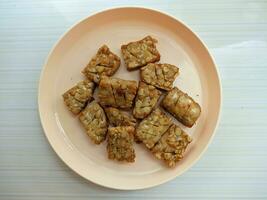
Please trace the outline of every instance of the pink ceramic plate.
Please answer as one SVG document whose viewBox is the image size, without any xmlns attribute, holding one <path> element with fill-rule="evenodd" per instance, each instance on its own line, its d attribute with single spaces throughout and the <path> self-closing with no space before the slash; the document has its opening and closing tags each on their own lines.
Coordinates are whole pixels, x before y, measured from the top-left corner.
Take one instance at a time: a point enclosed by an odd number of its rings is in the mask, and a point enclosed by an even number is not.
<svg viewBox="0 0 267 200">
<path fill-rule="evenodd" d="M 39 88 L 39 112 L 44 131 L 51 145 L 60 158 L 73 170 L 85 178 L 97 184 L 111 188 L 128 190 L 141 189 L 158 185 L 177 177 L 188 169 L 196 162 L 206 149 L 214 134 L 218 121 L 221 102 L 221 90 L 219 77 L 214 61 L 202 41 L 186 26 L 176 19 L 158 11 L 144 8 L 132 8 L 128 7 L 111 9 L 92 15 L 73 26 L 56 44 L 52 50 L 43 68 Z M 182 126 L 193 138 L 185 157 L 175 168 L 169 169 L 160 161 L 156 159 L 141 145 L 136 144 L 136 162 L 132 164 L 121 164 L 107 159 L 105 142 L 97 147 L 91 142 L 79 122 L 66 108 L 61 97 L 62 93 L 84 78 L 80 72 L 102 44 L 107 44 L 113 52 L 121 56 L 120 45 L 140 39 L 149 34 L 158 40 L 157 48 L 161 54 L 161 63 L 167 62 L 179 66 L 181 73 L 174 84 L 194 98 L 201 106 L 203 111 L 200 118 L 192 128 L 186 128 Z M 125 79 L 139 80 L 139 71 L 128 72 L 123 63 L 114 76 Z"/>
</svg>

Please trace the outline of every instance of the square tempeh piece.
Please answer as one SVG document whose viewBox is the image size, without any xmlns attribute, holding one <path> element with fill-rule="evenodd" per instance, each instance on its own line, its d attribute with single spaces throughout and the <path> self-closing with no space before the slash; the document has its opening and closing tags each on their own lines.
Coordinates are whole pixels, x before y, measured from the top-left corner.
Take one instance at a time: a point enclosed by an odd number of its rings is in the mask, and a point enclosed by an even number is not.
<svg viewBox="0 0 267 200">
<path fill-rule="evenodd" d="M 186 126 L 191 127 L 193 126 L 200 115 L 201 111 L 201 106 L 197 103 L 187 94 L 183 92 L 176 87 L 175 87 L 170 91 L 168 93 L 163 100 L 161 104 L 166 110 L 170 113 L 179 121 Z"/>
<path fill-rule="evenodd" d="M 136 129 L 136 139 L 139 141 L 143 142 L 146 146 L 146 147 L 150 149 L 159 141 L 161 137 L 166 131 L 172 123 L 170 118 L 164 113 L 159 109 L 157 108 L 147 117 L 141 121 L 139 125 Z"/>
<path fill-rule="evenodd" d="M 152 110 L 155 106 L 161 94 L 161 92 L 151 85 L 149 85 L 143 82 L 139 82 L 139 85 L 136 98 L 135 99 L 135 106 L 133 110 L 133 114 L 135 118 L 143 119 L 144 118 L 151 113 Z"/>
<path fill-rule="evenodd" d="M 119 127 L 112 127 L 108 129 L 108 142 L 107 146 L 108 158 L 114 160 L 121 161 L 134 162 L 135 160 L 135 152 L 133 147 L 134 141 L 134 127 L 130 126 L 121 126 Z"/>
<path fill-rule="evenodd" d="M 175 80 L 179 73 L 179 68 L 173 65 L 169 64 L 156 64 L 152 63 L 140 69 L 141 76 L 141 80 L 149 84 L 161 89 L 169 91 L 172 87 Z"/>
<path fill-rule="evenodd" d="M 116 108 L 110 107 L 106 108 L 105 107 L 105 111 L 110 124 L 112 124 L 114 126 L 135 126 L 136 124 L 136 119 L 130 115 L 129 115 L 122 111 Z"/>
<path fill-rule="evenodd" d="M 164 161 L 169 167 L 174 167 L 178 161 L 179 161 L 184 157 L 184 153 L 188 145 L 189 144 L 190 144 L 192 140 L 190 136 L 186 133 L 178 126 L 173 124 L 166 132 L 159 141 L 152 149 L 152 153 L 159 159 Z"/>
<path fill-rule="evenodd" d="M 122 54 L 128 70 L 133 70 L 146 65 L 147 64 L 156 62 L 160 60 L 160 55 L 156 47 L 157 40 L 151 37 L 152 36 L 147 36 L 141 40 L 133 42 L 131 42 L 126 45 L 122 45 L 121 48 Z"/>
<path fill-rule="evenodd" d="M 88 65 L 83 69 L 82 73 L 90 80 L 94 81 L 95 83 L 99 83 L 100 79 L 100 76 L 104 75 L 106 76 L 110 76 L 114 74 L 116 72 L 120 65 L 120 58 L 109 50 L 109 48 L 105 45 L 103 45 L 98 51 L 96 55 L 92 58 Z"/>
<path fill-rule="evenodd" d="M 102 77 L 99 84 L 99 89 L 98 94 L 99 100 L 101 105 L 105 106 L 109 106 L 126 109 L 130 109 L 132 107 L 133 103 L 137 90 L 137 83 L 136 81 L 124 80 L 116 78 L 104 77 Z"/>
<path fill-rule="evenodd" d="M 80 113 L 84 108 L 88 102 L 92 100 L 95 85 L 93 82 L 86 80 L 78 83 L 77 85 L 70 89 L 62 95 L 65 103 L 70 111 L 74 114 L 76 115 Z"/>
<path fill-rule="evenodd" d="M 81 122 L 86 130 L 87 133 L 91 139 L 95 144 L 99 144 L 103 141 L 105 140 L 108 127 L 108 125 L 107 120 L 103 109 L 96 101 L 92 101 L 94 102 L 89 103 L 86 107 L 81 113 L 79 118 Z"/>
</svg>

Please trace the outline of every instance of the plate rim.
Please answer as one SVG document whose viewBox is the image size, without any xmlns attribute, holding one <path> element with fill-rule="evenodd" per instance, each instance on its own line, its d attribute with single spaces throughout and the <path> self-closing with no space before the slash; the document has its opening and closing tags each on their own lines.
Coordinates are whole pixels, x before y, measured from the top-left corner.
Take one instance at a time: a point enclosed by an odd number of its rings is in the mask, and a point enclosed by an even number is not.
<svg viewBox="0 0 267 200">
<path fill-rule="evenodd" d="M 221 119 L 222 105 L 222 101 L 223 99 L 221 79 L 219 71 L 217 65 L 213 56 L 209 50 L 206 43 L 201 39 L 199 35 L 195 32 L 182 20 L 164 11 L 154 8 L 143 6 L 115 6 L 113 7 L 101 9 L 90 14 L 84 17 L 76 22 L 64 31 L 53 45 L 48 54 L 42 67 L 38 84 L 38 111 L 42 129 L 45 136 L 53 150 L 56 154 L 64 163 L 68 167 L 77 174 L 82 177 L 86 180 L 91 182 L 97 185 L 107 188 L 119 190 L 140 190 L 158 186 L 162 184 L 170 181 L 174 179 L 188 170 L 200 159 L 207 150 L 212 140 L 213 140 L 218 129 L 219 123 Z M 149 11 L 158 13 L 159 14 L 164 15 L 176 21 L 182 25 L 190 31 L 199 41 L 203 46 L 207 52 L 214 66 L 215 71 L 218 78 L 219 93 L 219 100 L 218 115 L 216 123 L 213 131 L 207 143 L 204 148 L 192 162 L 184 169 L 178 173 L 173 176 L 167 178 L 158 182 L 149 185 L 143 186 L 145 185 L 139 186 L 126 187 L 128 186 L 123 187 L 119 187 L 116 185 L 111 185 L 103 184 L 99 182 L 92 180 L 85 176 L 73 167 L 57 150 L 55 146 L 49 137 L 49 134 L 45 130 L 44 120 L 41 111 L 41 106 L 40 102 L 41 96 L 41 84 L 43 79 L 45 68 L 52 54 L 57 46 L 66 35 L 70 31 L 77 26 L 88 19 L 96 15 L 106 12 L 111 11 L 119 10 L 121 9 L 136 9 Z"/>
</svg>

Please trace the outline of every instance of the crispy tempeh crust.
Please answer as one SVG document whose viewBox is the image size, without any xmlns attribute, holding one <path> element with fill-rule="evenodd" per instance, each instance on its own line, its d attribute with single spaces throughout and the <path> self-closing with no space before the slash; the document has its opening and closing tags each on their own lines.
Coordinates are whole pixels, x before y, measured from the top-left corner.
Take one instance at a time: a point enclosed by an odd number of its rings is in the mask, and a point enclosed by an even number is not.
<svg viewBox="0 0 267 200">
<path fill-rule="evenodd" d="M 88 135 L 95 144 L 99 144 L 105 140 L 108 127 L 108 125 L 107 120 L 103 109 L 96 101 L 92 101 L 94 102 L 89 103 L 86 107 L 81 113 L 79 118 L 84 127 L 85 128 Z"/>
<path fill-rule="evenodd" d="M 70 89 L 62 95 L 65 103 L 68 108 L 72 113 L 76 115 L 80 113 L 84 108 L 88 102 L 90 102 L 93 98 L 93 93 L 95 88 L 95 84 L 93 82 L 86 80 L 79 82 L 78 84 Z"/>
<path fill-rule="evenodd" d="M 114 160 L 121 161 L 134 162 L 135 160 L 135 152 L 133 147 L 134 139 L 134 127 L 130 126 L 120 126 L 118 127 L 112 127 L 108 129 L 108 142 L 107 146 L 108 158 Z"/>
<path fill-rule="evenodd" d="M 82 73 L 90 80 L 93 81 L 98 84 L 100 80 L 101 76 L 105 75 L 106 76 L 110 76 L 114 74 L 116 72 L 120 65 L 120 58 L 115 54 L 111 52 L 107 45 L 103 45 L 103 46 L 99 48 L 96 55 L 91 59 L 87 66 L 83 69 Z"/>
<path fill-rule="evenodd" d="M 197 103 L 187 94 L 183 92 L 176 87 L 175 87 L 170 91 L 168 93 L 163 100 L 161 104 L 168 112 L 172 114 L 175 118 L 186 126 L 191 127 L 195 124 L 196 121 L 199 117 L 201 112 L 201 108 L 199 104 Z"/>
<path fill-rule="evenodd" d="M 137 90 L 137 83 L 136 81 L 124 80 L 118 78 L 102 77 L 99 84 L 99 89 L 98 94 L 99 100 L 101 105 L 105 106 L 109 106 L 126 109 L 130 109 L 133 105 L 133 101 L 135 97 Z"/>
<path fill-rule="evenodd" d="M 172 87 L 175 80 L 179 73 L 179 68 L 173 65 L 169 64 L 159 64 L 151 63 L 142 68 L 141 68 L 140 72 L 141 80 L 146 83 L 154 86 L 160 89 L 166 90 L 169 91 Z"/>
<path fill-rule="evenodd" d="M 124 60 L 128 70 L 134 70 L 146 65 L 146 64 L 156 62 L 160 60 L 160 55 L 156 47 L 157 40 L 151 37 L 152 36 L 147 36 L 141 40 L 129 43 L 121 46 L 121 49 Z"/>
<path fill-rule="evenodd" d="M 122 111 L 116 108 L 110 107 L 108 107 L 104 109 L 110 124 L 112 124 L 114 126 L 135 126 L 136 124 L 136 119 L 130 115 L 129 115 Z"/>
<path fill-rule="evenodd" d="M 136 98 L 135 99 L 135 105 L 133 110 L 133 114 L 135 118 L 142 119 L 149 115 L 156 104 L 161 94 L 161 92 L 151 85 L 149 85 L 143 82 L 139 82 L 139 85 Z"/>
<path fill-rule="evenodd" d="M 152 152 L 158 159 L 162 160 L 170 167 L 174 167 L 178 161 L 179 161 L 184 157 L 184 153 L 189 143 L 191 143 L 192 139 L 189 135 L 182 130 L 179 126 L 172 124 L 169 128 L 164 134 L 157 144 L 152 148 Z"/>
<path fill-rule="evenodd" d="M 151 149 L 160 139 L 163 134 L 164 134 L 171 124 L 171 118 L 170 118 L 158 108 L 153 111 L 153 112 L 140 122 L 139 126 L 136 129 L 136 139 L 139 141 L 143 142 L 146 146 L 147 148 Z"/>
</svg>

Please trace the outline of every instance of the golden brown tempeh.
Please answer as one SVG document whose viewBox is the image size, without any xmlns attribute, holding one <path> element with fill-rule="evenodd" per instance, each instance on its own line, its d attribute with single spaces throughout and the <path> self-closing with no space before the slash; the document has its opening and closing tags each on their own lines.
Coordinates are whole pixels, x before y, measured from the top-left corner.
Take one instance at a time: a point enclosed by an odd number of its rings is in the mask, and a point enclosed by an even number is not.
<svg viewBox="0 0 267 200">
<path fill-rule="evenodd" d="M 179 73 L 179 68 L 173 65 L 169 64 L 159 64 L 151 63 L 142 68 L 141 68 L 140 72 L 141 80 L 149 84 L 161 89 L 169 91 L 172 87 L 175 80 Z"/>
<path fill-rule="evenodd" d="M 87 66 L 83 69 L 82 73 L 90 80 L 94 81 L 95 83 L 99 83 L 100 79 L 100 77 L 104 75 L 106 76 L 110 76 L 114 74 L 116 72 L 120 65 L 120 59 L 118 56 L 111 52 L 107 45 L 102 45 L 104 46 L 100 47 L 97 53 L 91 60 Z"/>
<path fill-rule="evenodd" d="M 86 107 L 81 113 L 79 118 L 84 127 L 85 128 L 88 135 L 95 144 L 99 144 L 103 141 L 105 140 L 108 127 L 108 125 L 104 111 L 102 107 L 95 101 L 94 101 L 90 103 L 86 106 Z"/>
<path fill-rule="evenodd" d="M 108 107 L 104 109 L 105 111 L 110 124 L 114 125 L 115 126 L 135 126 L 136 124 L 136 119 L 130 115 L 129 115 L 122 111 L 116 108 L 110 107 Z"/>
<path fill-rule="evenodd" d="M 195 102 L 192 98 L 185 93 L 180 90 L 176 87 L 175 87 L 170 91 L 169 91 L 165 98 L 163 100 L 161 104 L 165 109 L 173 115 L 175 118 L 186 126 L 191 127 L 193 126 L 200 115 L 201 111 L 201 108 L 199 104 Z"/>
<path fill-rule="evenodd" d="M 121 46 L 121 49 L 124 60 L 128 70 L 133 70 L 146 65 L 146 64 L 156 62 L 160 60 L 160 55 L 156 47 L 157 40 L 151 37 L 152 36 L 147 36 L 141 40 L 129 43 Z"/>
<path fill-rule="evenodd" d="M 130 126 L 120 126 L 118 127 L 113 127 L 108 129 L 108 142 L 107 146 L 108 158 L 114 160 L 121 161 L 134 162 L 135 160 L 135 152 L 133 147 L 134 139 L 134 127 Z"/>
<path fill-rule="evenodd" d="M 163 134 L 164 134 L 171 124 L 171 119 L 164 113 L 158 108 L 157 108 L 149 115 L 141 121 L 139 125 L 136 129 L 136 139 L 139 141 L 143 142 L 146 146 L 147 148 L 151 149 L 159 140 Z"/>
<path fill-rule="evenodd" d="M 124 80 L 116 78 L 104 77 L 102 77 L 99 84 L 99 89 L 98 94 L 99 100 L 101 105 L 105 106 L 109 106 L 126 109 L 130 109 L 132 107 L 133 103 L 137 90 L 137 83 L 136 81 Z"/>
<path fill-rule="evenodd" d="M 135 105 L 133 111 L 134 118 L 135 117 L 141 119 L 145 118 L 146 116 L 150 114 L 152 110 L 155 106 L 161 94 L 161 92 L 151 85 L 149 85 L 143 82 L 139 82 L 139 85 L 136 98 L 135 101 Z"/>
<path fill-rule="evenodd" d="M 89 101 L 90 102 L 93 98 L 93 94 L 95 87 L 94 83 L 90 81 L 86 80 L 78 83 L 77 85 L 70 89 L 62 95 L 65 103 L 69 110 L 74 114 L 79 114 Z"/>
<path fill-rule="evenodd" d="M 164 134 L 157 144 L 152 148 L 152 152 L 158 159 L 162 160 L 170 167 L 174 167 L 178 161 L 179 161 L 184 157 L 184 153 L 188 145 L 192 140 L 190 136 L 186 133 L 178 126 L 173 124 L 170 127 Z"/>
</svg>

